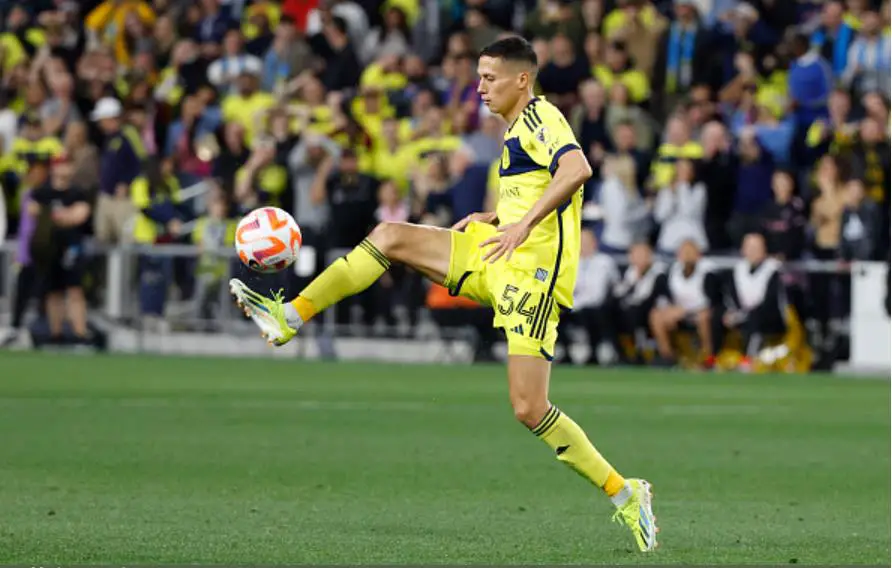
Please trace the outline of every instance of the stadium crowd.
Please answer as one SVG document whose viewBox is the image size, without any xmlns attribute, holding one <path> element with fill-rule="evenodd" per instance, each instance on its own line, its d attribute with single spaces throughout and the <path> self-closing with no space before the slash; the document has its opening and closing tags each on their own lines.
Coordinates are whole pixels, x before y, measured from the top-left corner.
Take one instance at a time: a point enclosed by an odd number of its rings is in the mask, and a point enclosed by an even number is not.
<svg viewBox="0 0 892 568">
<path fill-rule="evenodd" d="M 585 189 L 586 229 L 576 309 L 566 323 L 588 331 L 594 361 L 605 351 L 623 354 L 619 334 L 634 338 L 633 360 L 650 341 L 660 362 L 677 359 L 666 334 L 680 326 L 691 325 L 711 363 L 728 328 L 742 328 L 744 338 L 789 327 L 786 297 L 801 316 L 817 321 L 819 341 L 832 339 L 832 321 L 846 314 L 846 277 L 779 270 L 782 262 L 809 258 L 838 261 L 888 260 L 890 157 L 889 134 L 890 59 L 889 0 L 334 0 L 0 0 L 4 26 L 0 39 L 0 184 L 0 229 L 17 238 L 18 281 L 13 326 L 21 327 L 28 300 L 39 288 L 52 336 L 58 336 L 66 319 L 75 338 L 86 338 L 84 282 L 94 272 L 87 245 L 198 243 L 203 253 L 184 273 L 171 260 L 143 256 L 138 271 L 141 315 L 163 315 L 167 291 L 175 281 L 206 316 L 214 315 L 213 291 L 230 269 L 213 251 L 231 245 L 238 216 L 264 203 L 293 212 L 312 260 L 292 284 L 298 287 L 323 266 L 330 252 L 355 246 L 377 221 L 416 221 L 447 226 L 471 212 L 494 206 L 505 123 L 485 110 L 476 91 L 476 52 L 503 34 L 521 33 L 531 41 L 539 57 L 538 94 L 557 104 L 568 118 L 596 173 Z M 467 306 L 434 287 L 426 291 L 415 276 L 395 270 L 359 300 L 365 322 L 393 319 L 394 303 L 407 303 L 411 315 L 425 302 L 436 311 Z M 741 255 L 741 267 L 729 273 L 711 270 L 702 255 Z M 184 188 L 203 186 L 200 199 L 183 199 Z"/>
</svg>

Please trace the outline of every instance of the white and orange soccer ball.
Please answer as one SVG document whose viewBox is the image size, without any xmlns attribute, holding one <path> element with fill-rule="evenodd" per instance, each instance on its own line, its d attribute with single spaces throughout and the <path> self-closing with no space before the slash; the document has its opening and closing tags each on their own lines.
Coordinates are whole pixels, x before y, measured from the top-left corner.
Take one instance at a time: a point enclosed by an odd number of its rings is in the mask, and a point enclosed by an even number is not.
<svg viewBox="0 0 892 568">
<path fill-rule="evenodd" d="M 262 207 L 249 212 L 239 223 L 236 231 L 235 244 L 237 253 L 241 261 L 252 270 L 263 273 L 271 273 L 280 271 L 292 265 L 296 259 L 302 242 L 302 237 L 300 229 L 293 217 L 284 210 L 274 207 Z"/>
</svg>

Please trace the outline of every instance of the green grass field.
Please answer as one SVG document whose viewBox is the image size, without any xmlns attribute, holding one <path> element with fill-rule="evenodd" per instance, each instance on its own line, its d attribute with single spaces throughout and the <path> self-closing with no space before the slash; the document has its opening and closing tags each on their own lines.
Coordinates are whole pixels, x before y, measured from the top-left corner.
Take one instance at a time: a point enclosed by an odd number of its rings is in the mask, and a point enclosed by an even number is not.
<svg viewBox="0 0 892 568">
<path fill-rule="evenodd" d="M 655 485 L 655 508 L 662 528 L 660 550 L 647 558 L 634 551 L 627 529 L 610 523 L 611 503 L 552 457 L 550 450 L 513 421 L 501 366 L 402 366 L 274 361 L 131 357 L 86 357 L 0 353 L 0 564 L 169 563 L 501 563 L 753 563 L 888 564 L 890 553 L 890 382 L 849 380 L 827 377 L 779 377 L 556 368 L 552 381 L 553 399 L 587 430 L 598 447 L 624 474 L 647 477 Z"/>
</svg>

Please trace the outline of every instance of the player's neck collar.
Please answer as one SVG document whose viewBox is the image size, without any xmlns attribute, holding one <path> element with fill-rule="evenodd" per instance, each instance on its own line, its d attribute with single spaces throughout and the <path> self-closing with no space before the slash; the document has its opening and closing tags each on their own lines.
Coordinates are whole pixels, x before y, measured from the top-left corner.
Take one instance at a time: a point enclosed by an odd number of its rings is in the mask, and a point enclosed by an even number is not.
<svg viewBox="0 0 892 568">
<path fill-rule="evenodd" d="M 513 128 L 517 121 L 522 115 L 524 110 L 539 100 L 544 100 L 544 97 L 534 96 L 521 108 L 516 117 L 512 121 L 508 129 L 509 131 Z"/>
</svg>

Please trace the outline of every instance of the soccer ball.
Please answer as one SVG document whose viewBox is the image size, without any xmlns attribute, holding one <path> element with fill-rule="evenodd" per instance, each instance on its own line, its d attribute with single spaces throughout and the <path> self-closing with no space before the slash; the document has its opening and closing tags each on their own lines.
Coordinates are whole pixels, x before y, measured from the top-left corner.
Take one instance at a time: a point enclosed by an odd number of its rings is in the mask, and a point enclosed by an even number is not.
<svg viewBox="0 0 892 568">
<path fill-rule="evenodd" d="M 248 213 L 238 224 L 235 239 L 236 251 L 241 261 L 252 270 L 263 273 L 271 273 L 280 271 L 292 265 L 297 257 L 302 241 L 301 231 L 293 217 L 284 210 L 274 207 L 262 207 Z"/>
</svg>

